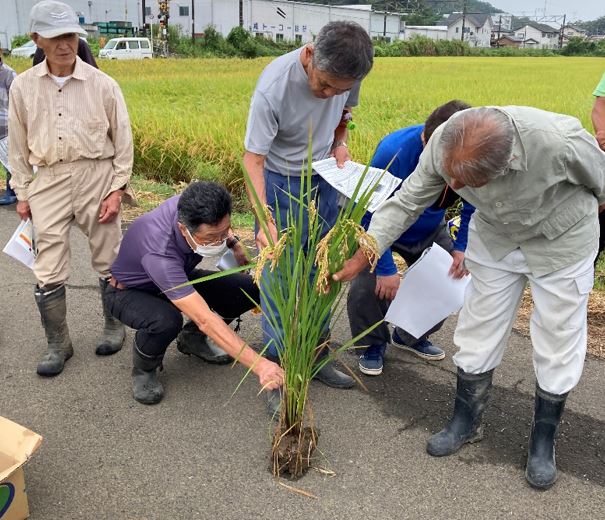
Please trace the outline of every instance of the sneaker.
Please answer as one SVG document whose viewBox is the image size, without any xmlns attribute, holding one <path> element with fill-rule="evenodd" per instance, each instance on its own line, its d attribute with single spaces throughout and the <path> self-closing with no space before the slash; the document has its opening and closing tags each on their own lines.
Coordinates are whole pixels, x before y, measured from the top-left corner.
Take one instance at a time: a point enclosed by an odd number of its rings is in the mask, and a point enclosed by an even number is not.
<svg viewBox="0 0 605 520">
<path fill-rule="evenodd" d="M 445 358 L 445 352 L 437 346 L 432 344 L 429 340 L 425 338 L 418 341 L 412 346 L 405 344 L 395 330 L 392 335 L 392 344 L 401 349 L 406 350 L 425 360 L 436 361 L 441 360 Z"/>
<path fill-rule="evenodd" d="M 359 369 L 364 375 L 377 376 L 382 373 L 384 364 L 384 356 L 386 349 L 386 344 L 379 345 L 372 345 L 366 348 L 364 352 L 359 359 Z"/>
<path fill-rule="evenodd" d="M 15 194 L 13 193 L 8 192 L 10 191 L 6 191 L 4 196 L 0 199 L 0 205 L 11 205 L 17 203 L 17 198 Z"/>
</svg>

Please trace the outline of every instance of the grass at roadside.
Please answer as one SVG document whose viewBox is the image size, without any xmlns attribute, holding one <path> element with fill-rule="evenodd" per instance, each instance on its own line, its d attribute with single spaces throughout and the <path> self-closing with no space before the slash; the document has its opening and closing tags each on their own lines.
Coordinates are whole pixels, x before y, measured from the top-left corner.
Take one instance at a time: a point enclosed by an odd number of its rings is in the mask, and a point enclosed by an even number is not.
<svg viewBox="0 0 605 520">
<path fill-rule="evenodd" d="M 131 180 L 131 184 L 136 194 L 138 206 L 134 207 L 124 206 L 124 220 L 131 221 L 140 215 L 153 209 L 168 198 L 181 192 L 186 188 L 187 184 L 183 182 L 176 184 L 169 184 L 153 181 L 134 175 Z M 234 211 L 231 218 L 233 229 L 244 238 L 249 239 L 253 239 L 254 218 L 251 212 Z"/>
</svg>

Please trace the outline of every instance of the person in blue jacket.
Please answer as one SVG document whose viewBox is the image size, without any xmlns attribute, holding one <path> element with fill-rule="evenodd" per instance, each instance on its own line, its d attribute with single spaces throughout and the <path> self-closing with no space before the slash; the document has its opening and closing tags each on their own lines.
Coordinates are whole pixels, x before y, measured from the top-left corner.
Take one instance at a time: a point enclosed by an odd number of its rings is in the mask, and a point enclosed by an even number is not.
<svg viewBox="0 0 605 520">
<path fill-rule="evenodd" d="M 400 254 L 409 266 L 421 256 L 424 250 L 435 242 L 452 254 L 453 258 L 450 274 L 455 277 L 461 277 L 467 274 L 463 263 L 468 234 L 468 223 L 475 208 L 463 201 L 460 228 L 454 241 L 451 237 L 444 219 L 446 209 L 458 202 L 458 196 L 448 186 L 440 196 L 396 242 L 382 255 L 373 274 L 367 270 L 352 280 L 348 295 L 347 308 L 352 336 L 357 336 L 369 327 L 384 318 L 390 304 L 399 288 L 400 278 L 393 256 L 394 252 Z M 437 127 L 458 111 L 471 107 L 460 100 L 453 100 L 435 109 L 424 124 L 403 128 L 384 137 L 374 153 L 371 166 L 382 169 L 387 168 L 395 176 L 404 180 L 415 170 L 424 147 Z M 387 324 L 383 323 L 359 341 L 357 345 L 369 345 L 359 359 L 359 370 L 366 375 L 381 375 L 383 368 L 385 351 L 389 342 L 395 346 L 409 351 L 423 359 L 435 361 L 444 359 L 445 354 L 443 350 L 429 341 L 428 336 L 441 328 L 443 321 L 418 339 L 397 326 L 391 335 Z M 371 214 L 367 213 L 362 222 L 366 230 L 371 219 Z"/>
</svg>

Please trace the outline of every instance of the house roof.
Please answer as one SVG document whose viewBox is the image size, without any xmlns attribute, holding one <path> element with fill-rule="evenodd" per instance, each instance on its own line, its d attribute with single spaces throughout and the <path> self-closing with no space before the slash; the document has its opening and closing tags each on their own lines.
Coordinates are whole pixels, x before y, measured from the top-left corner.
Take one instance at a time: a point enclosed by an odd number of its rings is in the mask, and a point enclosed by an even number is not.
<svg viewBox="0 0 605 520">
<path fill-rule="evenodd" d="M 509 34 L 504 34 L 498 39 L 501 40 L 505 39 L 513 42 L 520 43 L 522 42 L 522 39 L 520 38 L 515 37 Z"/>
<path fill-rule="evenodd" d="M 564 29 L 571 29 L 581 33 L 585 33 L 587 32 L 586 30 L 576 26 L 572 24 L 568 24 L 564 26 Z"/>
<path fill-rule="evenodd" d="M 487 23 L 493 24 L 490 14 L 467 14 L 465 18 L 465 22 L 467 26 L 483 27 Z M 462 17 L 462 13 L 452 13 L 445 21 L 448 27 L 454 24 L 459 21 Z"/>
<path fill-rule="evenodd" d="M 558 33 L 559 30 L 549 25 L 531 21 L 527 22 L 518 22 L 513 25 L 513 31 L 516 31 L 524 27 L 529 26 L 535 29 L 545 33 Z"/>
</svg>

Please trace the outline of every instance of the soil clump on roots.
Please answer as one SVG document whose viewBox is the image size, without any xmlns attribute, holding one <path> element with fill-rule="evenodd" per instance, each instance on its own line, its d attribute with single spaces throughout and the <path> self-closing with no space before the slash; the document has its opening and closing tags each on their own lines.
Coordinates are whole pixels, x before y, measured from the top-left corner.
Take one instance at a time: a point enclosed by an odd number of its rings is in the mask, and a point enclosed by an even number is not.
<svg viewBox="0 0 605 520">
<path fill-rule="evenodd" d="M 272 466 L 271 470 L 274 475 L 286 478 L 290 480 L 297 480 L 303 476 L 308 470 L 313 460 L 313 456 L 316 449 L 319 435 L 319 430 L 310 427 L 306 427 L 302 429 L 292 429 L 286 432 L 283 428 L 279 428 L 275 431 L 272 453 Z"/>
</svg>

